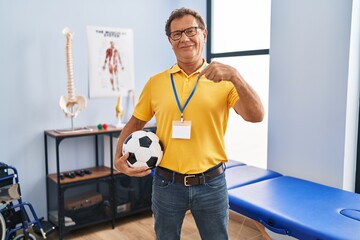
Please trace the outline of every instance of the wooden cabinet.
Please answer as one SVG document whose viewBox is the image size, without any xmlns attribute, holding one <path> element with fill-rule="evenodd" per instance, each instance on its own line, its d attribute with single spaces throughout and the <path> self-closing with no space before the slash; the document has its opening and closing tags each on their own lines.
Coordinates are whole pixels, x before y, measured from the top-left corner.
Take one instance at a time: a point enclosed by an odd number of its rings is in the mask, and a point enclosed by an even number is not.
<svg viewBox="0 0 360 240">
<path fill-rule="evenodd" d="M 103 164 L 99 155 L 100 151 L 103 147 L 99 142 L 100 138 L 108 138 L 110 144 L 102 151 L 109 151 L 107 162 L 110 162 L 110 166 L 113 166 L 113 157 L 115 152 L 113 139 L 120 134 L 121 129 L 110 126 L 105 130 L 99 130 L 94 126 L 78 130 L 70 131 L 66 131 L 50 130 L 44 131 L 45 165 L 47 179 L 46 183 L 48 220 L 55 224 L 58 228 L 59 234 L 59 238 L 63 239 L 64 235 L 70 231 L 107 221 L 114 227 L 114 222 L 116 218 L 122 217 L 151 209 L 151 190 L 152 176 L 148 176 L 141 178 L 134 178 L 118 173 L 110 167 Z M 61 145 L 62 142 L 74 137 L 77 141 L 81 141 L 83 137 L 90 137 L 94 139 L 94 147 L 95 161 L 92 166 L 85 169 L 76 169 L 64 171 L 60 157 L 60 151 L 66 151 Z M 155 127 L 148 127 L 148 129 L 154 131 Z M 51 148 L 49 144 L 55 144 L 55 148 Z M 49 173 L 49 169 L 56 169 L 55 171 Z M 65 172 L 68 176 L 62 176 Z"/>
</svg>

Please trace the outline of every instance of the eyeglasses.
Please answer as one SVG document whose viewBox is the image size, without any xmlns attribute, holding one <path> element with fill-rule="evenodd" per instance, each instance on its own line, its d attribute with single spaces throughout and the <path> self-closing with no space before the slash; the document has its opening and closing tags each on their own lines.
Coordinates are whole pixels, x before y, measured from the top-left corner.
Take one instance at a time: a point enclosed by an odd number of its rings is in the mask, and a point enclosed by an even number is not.
<svg viewBox="0 0 360 240">
<path fill-rule="evenodd" d="M 175 31 L 170 33 L 169 36 L 171 39 L 175 41 L 178 40 L 182 37 L 182 33 L 186 33 L 184 34 L 188 37 L 192 37 L 196 35 L 198 29 L 203 29 L 200 27 L 190 27 L 183 30 L 181 30 Z"/>
</svg>

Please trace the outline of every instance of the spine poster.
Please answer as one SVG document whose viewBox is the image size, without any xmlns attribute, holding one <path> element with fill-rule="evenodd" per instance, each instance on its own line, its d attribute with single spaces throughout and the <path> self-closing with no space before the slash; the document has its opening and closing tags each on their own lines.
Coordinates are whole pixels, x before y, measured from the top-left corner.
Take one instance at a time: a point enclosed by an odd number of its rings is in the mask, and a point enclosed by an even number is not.
<svg viewBox="0 0 360 240">
<path fill-rule="evenodd" d="M 132 29 L 123 29 L 108 27 L 87 26 L 87 30 L 89 54 L 89 98 L 103 97 L 126 96 L 134 89 L 134 61 L 133 38 L 133 33 Z"/>
</svg>

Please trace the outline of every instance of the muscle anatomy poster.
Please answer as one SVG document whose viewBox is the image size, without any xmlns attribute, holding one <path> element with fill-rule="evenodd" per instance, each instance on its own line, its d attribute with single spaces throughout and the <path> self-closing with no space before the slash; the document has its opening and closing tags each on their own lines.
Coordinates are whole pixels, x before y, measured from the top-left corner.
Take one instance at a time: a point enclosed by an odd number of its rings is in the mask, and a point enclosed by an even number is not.
<svg viewBox="0 0 360 240">
<path fill-rule="evenodd" d="M 133 38 L 133 33 L 132 29 L 125 29 L 106 27 L 87 26 L 87 30 L 89 55 L 89 98 L 104 97 L 125 96 L 134 89 L 134 61 Z"/>
</svg>

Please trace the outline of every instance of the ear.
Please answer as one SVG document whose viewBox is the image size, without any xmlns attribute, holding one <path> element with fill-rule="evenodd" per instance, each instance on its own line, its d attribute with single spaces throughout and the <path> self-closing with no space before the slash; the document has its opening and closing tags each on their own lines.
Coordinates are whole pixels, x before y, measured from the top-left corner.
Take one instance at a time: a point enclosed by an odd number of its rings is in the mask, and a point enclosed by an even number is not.
<svg viewBox="0 0 360 240">
<path fill-rule="evenodd" d="M 168 40 L 171 45 L 172 45 L 171 39 L 172 38 L 168 37 Z"/>
<path fill-rule="evenodd" d="M 207 28 L 206 27 L 203 31 L 204 41 L 204 43 L 206 43 L 208 31 L 207 32 Z"/>
</svg>

